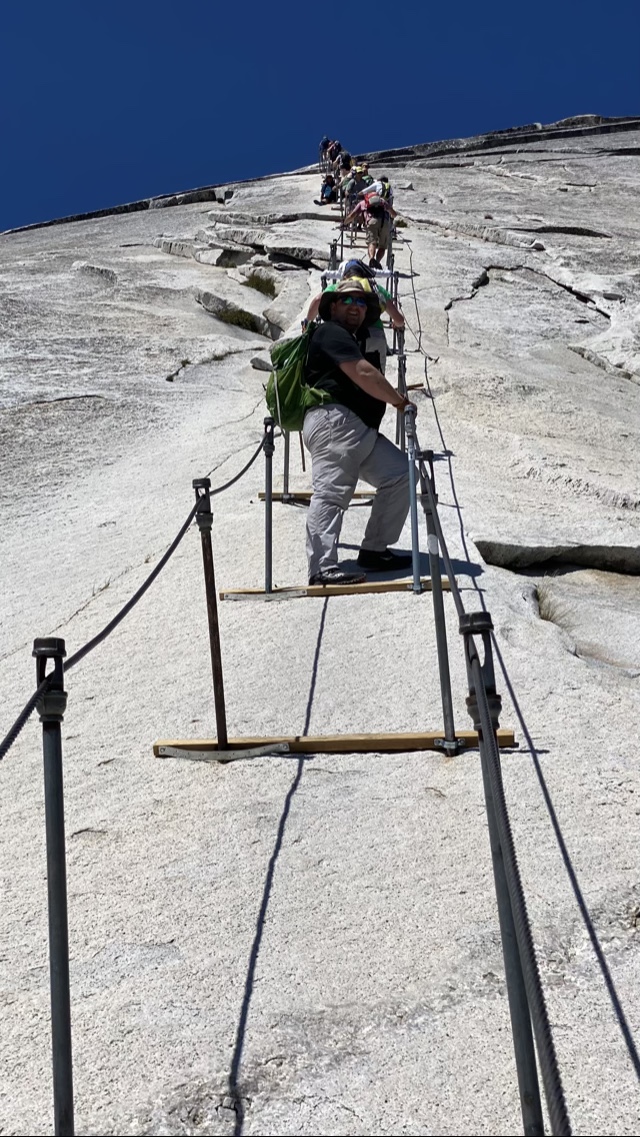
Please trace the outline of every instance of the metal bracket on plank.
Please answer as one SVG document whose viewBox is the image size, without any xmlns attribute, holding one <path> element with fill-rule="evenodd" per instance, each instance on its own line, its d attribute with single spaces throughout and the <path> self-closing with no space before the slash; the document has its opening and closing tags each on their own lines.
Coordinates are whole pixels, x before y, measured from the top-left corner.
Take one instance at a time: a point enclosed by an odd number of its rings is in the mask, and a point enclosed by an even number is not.
<svg viewBox="0 0 640 1137">
<path fill-rule="evenodd" d="M 158 746 L 158 756 L 162 758 L 181 758 L 196 761 L 215 762 L 223 764 L 241 760 L 250 760 L 254 758 L 265 756 L 274 756 L 290 753 L 289 743 L 275 743 L 270 745 L 245 749 L 213 750 L 186 750 L 175 747 L 165 746 Z"/>
</svg>

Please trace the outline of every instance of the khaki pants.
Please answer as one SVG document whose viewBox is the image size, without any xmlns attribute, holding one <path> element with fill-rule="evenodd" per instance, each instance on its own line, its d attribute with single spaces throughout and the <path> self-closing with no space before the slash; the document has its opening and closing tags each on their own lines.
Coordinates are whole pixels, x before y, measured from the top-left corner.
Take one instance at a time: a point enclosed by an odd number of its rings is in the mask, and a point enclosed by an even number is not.
<svg viewBox="0 0 640 1137">
<path fill-rule="evenodd" d="M 310 578 L 338 563 L 338 543 L 344 514 L 360 478 L 377 489 L 362 545 L 363 549 L 382 551 L 398 540 L 408 513 L 409 503 L 407 457 L 385 437 L 366 425 L 354 412 L 338 403 L 310 409 L 305 416 L 303 428 L 304 441 L 311 455 L 313 493 L 307 518 L 307 538 L 306 545 Z"/>
</svg>

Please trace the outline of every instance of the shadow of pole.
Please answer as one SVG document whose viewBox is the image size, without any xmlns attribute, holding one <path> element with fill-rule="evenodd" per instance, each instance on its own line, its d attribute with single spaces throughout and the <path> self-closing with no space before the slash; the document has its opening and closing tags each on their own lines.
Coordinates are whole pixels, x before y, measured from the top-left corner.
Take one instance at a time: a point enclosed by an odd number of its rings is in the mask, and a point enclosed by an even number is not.
<svg viewBox="0 0 640 1137">
<path fill-rule="evenodd" d="M 297 761 L 296 773 L 286 795 L 278 825 L 275 841 L 266 873 L 256 927 L 249 957 L 242 1003 L 228 1079 L 229 1092 L 236 1115 L 234 1137 L 242 1137 L 244 1125 L 244 1106 L 240 1091 L 239 1075 L 250 1007 L 265 921 L 278 859 L 281 851 L 287 822 L 293 800 L 301 781 L 306 755 L 301 755 Z M 308 734 L 317 679 L 319 660 L 329 597 L 324 600 L 314 657 L 309 694 L 302 735 Z"/>
</svg>

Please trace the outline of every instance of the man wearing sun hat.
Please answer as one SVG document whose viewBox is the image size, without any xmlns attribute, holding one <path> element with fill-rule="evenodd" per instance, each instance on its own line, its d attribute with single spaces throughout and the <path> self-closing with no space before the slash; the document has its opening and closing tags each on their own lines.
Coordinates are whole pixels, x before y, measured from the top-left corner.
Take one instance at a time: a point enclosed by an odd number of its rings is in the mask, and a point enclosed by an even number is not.
<svg viewBox="0 0 640 1137">
<path fill-rule="evenodd" d="M 338 566 L 338 543 L 344 514 L 360 478 L 377 489 L 358 559 L 359 568 L 371 571 L 385 571 L 409 567 L 412 554 L 399 554 L 388 549 L 400 536 L 409 508 L 407 457 L 378 431 L 387 405 L 402 408 L 410 402 L 390 385 L 379 370 L 365 359 L 354 337 L 363 324 L 376 322 L 380 315 L 380 304 L 368 280 L 349 279 L 321 297 L 318 313 L 323 322 L 311 339 L 305 377 L 309 385 L 329 393 L 330 401 L 306 411 L 302 435 L 312 458 L 313 493 L 307 519 L 307 551 L 310 584 L 356 583 L 365 580 L 365 573 L 345 571 Z"/>
</svg>

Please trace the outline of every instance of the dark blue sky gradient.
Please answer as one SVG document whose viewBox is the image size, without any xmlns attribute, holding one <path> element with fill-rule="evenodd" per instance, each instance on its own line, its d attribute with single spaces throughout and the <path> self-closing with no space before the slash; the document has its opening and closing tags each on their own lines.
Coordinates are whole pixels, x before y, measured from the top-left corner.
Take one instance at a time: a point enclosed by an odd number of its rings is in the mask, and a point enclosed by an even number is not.
<svg viewBox="0 0 640 1137">
<path fill-rule="evenodd" d="M 574 114 L 595 113 L 608 116 L 640 114 L 640 2 L 619 0 L 614 4 L 557 0 L 526 4 L 496 0 L 436 4 L 428 0 L 305 5 L 288 0 L 246 4 L 230 0 L 130 1 L 62 0 L 56 5 L 35 0 L 30 4 L 4 4 L 0 45 L 0 109 L 4 157 L 0 197 L 0 229 L 111 206 L 163 193 L 299 167 L 313 161 L 324 131 L 356 152 L 469 135 L 534 121 L 549 122 Z"/>
</svg>

